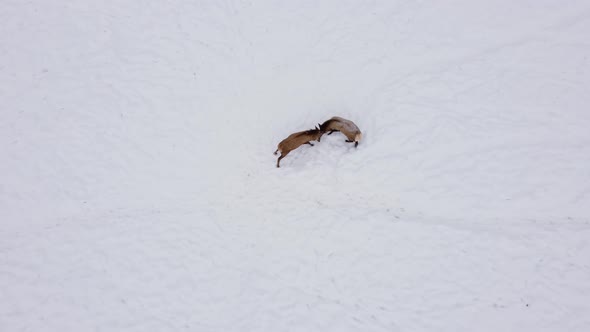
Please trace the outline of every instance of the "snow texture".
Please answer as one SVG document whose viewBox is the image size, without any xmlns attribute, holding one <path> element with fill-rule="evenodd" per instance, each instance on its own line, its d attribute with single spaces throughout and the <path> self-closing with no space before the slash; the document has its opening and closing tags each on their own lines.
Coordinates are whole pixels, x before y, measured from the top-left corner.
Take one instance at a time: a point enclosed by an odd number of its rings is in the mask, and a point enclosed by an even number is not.
<svg viewBox="0 0 590 332">
<path fill-rule="evenodd" d="M 590 4 L 587 0 L 307 1 L 1 1 L 0 7 L 0 331 L 590 331 Z M 354 121 L 364 134 L 357 150 L 338 132 L 291 152 L 276 169 L 275 145 L 293 132 L 310 129 L 335 115 Z"/>
</svg>

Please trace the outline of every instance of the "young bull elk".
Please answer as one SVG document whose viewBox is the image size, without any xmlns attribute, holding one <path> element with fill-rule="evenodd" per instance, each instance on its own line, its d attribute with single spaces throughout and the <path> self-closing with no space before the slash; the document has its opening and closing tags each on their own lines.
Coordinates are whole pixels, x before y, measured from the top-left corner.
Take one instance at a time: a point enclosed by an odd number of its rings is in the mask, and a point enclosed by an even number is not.
<svg viewBox="0 0 590 332">
<path fill-rule="evenodd" d="M 342 132 L 347 138 L 346 142 L 355 143 L 355 148 L 357 147 L 359 142 L 362 138 L 362 134 L 358 127 L 352 121 L 339 117 L 335 116 L 321 124 L 320 125 L 320 129 L 322 134 L 327 132 L 330 136 L 333 132 L 338 131 Z"/>
<path fill-rule="evenodd" d="M 281 154 L 279 158 L 278 158 L 276 167 L 279 168 L 281 159 L 285 157 L 289 152 L 295 149 L 304 144 L 308 144 L 314 146 L 310 141 L 315 140 L 319 141 L 323 132 L 316 126 L 315 129 L 299 132 L 292 134 L 278 144 L 278 149 L 274 152 L 275 156 L 279 151 Z"/>
</svg>

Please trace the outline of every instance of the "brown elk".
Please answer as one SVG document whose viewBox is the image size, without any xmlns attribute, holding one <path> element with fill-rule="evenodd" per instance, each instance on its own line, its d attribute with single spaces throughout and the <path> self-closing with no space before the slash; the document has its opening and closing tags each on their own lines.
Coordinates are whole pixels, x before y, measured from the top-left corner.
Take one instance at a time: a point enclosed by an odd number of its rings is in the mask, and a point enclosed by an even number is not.
<svg viewBox="0 0 590 332">
<path fill-rule="evenodd" d="M 333 132 L 338 131 L 342 132 L 347 138 L 346 142 L 355 143 L 355 148 L 357 147 L 359 142 L 362 138 L 362 134 L 358 127 L 352 121 L 339 117 L 335 116 L 321 124 L 320 125 L 320 129 L 322 134 L 327 132 L 330 136 Z"/>
<path fill-rule="evenodd" d="M 285 157 L 289 152 L 295 149 L 304 144 L 308 144 L 314 146 L 310 141 L 315 140 L 319 141 L 323 133 L 316 125 L 315 129 L 299 132 L 292 134 L 278 144 L 278 149 L 274 152 L 275 156 L 279 151 L 281 154 L 279 158 L 278 157 L 276 168 L 280 167 L 280 163 L 281 159 Z"/>
</svg>

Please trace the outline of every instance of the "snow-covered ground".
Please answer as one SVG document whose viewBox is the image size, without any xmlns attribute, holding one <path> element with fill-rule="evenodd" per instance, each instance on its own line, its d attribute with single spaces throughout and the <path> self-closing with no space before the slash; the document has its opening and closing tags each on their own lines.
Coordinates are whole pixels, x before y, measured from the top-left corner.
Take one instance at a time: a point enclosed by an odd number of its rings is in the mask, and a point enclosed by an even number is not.
<svg viewBox="0 0 590 332">
<path fill-rule="evenodd" d="M 590 5 L 588 1 L 529 0 L 363 1 L 25 1 L 3 0 L 0 9 L 0 331 L 590 331 Z M 275 144 L 293 132 L 307 129 L 335 115 L 351 119 L 363 130 L 364 139 L 356 150 L 338 133 L 323 137 L 322 142 L 292 151 L 276 169 Z"/>
</svg>

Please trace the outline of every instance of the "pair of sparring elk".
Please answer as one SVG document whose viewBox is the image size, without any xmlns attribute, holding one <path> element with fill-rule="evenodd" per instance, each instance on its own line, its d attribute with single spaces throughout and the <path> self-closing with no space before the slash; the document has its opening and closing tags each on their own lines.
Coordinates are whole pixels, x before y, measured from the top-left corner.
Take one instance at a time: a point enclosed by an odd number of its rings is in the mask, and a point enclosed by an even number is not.
<svg viewBox="0 0 590 332">
<path fill-rule="evenodd" d="M 357 147 L 359 142 L 362 138 L 362 134 L 358 127 L 352 121 L 336 116 L 319 125 L 319 129 L 317 126 L 313 129 L 292 134 L 278 144 L 278 149 L 274 152 L 275 156 L 279 151 L 281 155 L 280 155 L 277 161 L 277 168 L 280 167 L 280 161 L 291 151 L 304 144 L 308 144 L 311 146 L 315 146 L 310 142 L 313 140 L 320 142 L 321 137 L 324 133 L 328 133 L 329 136 L 334 132 L 342 132 L 347 138 L 346 142 L 355 143 L 355 148 Z"/>
</svg>

